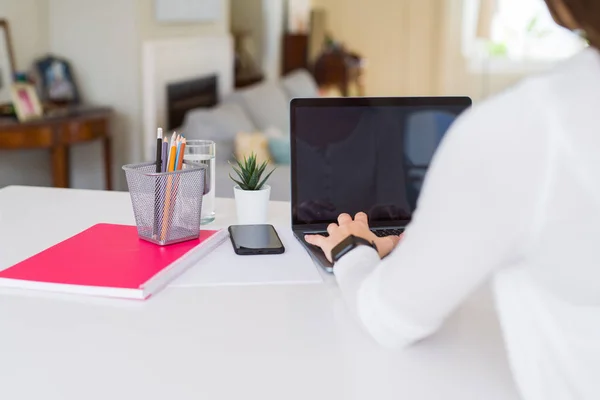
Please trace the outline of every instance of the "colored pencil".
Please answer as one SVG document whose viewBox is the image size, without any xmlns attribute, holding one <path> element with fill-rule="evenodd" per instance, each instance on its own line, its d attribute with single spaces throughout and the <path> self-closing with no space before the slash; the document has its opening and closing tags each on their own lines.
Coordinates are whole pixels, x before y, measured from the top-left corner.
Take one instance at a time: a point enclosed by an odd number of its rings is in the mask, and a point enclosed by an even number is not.
<svg viewBox="0 0 600 400">
<path fill-rule="evenodd" d="M 178 142 L 176 156 L 175 169 L 176 171 L 180 169 L 181 168 L 180 161 L 181 163 L 183 157 L 182 148 L 183 143 L 184 139 L 180 137 Z"/>
<path fill-rule="evenodd" d="M 165 200 L 163 215 L 162 227 L 161 231 L 160 240 L 162 241 L 166 240 L 167 235 L 168 231 L 168 226 L 170 211 L 170 207 L 172 191 L 172 181 L 173 177 L 171 174 L 167 179 L 166 187 Z M 174 132 L 171 138 L 171 144 L 169 152 L 167 172 L 173 172 L 175 167 L 176 156 L 177 142 L 177 136 Z"/>
<path fill-rule="evenodd" d="M 161 172 L 166 172 L 167 165 L 168 159 L 168 150 L 169 146 L 168 139 L 169 138 L 165 137 L 162 144 L 162 159 Z"/>
<path fill-rule="evenodd" d="M 168 161 L 168 167 L 167 171 L 170 172 L 174 171 L 175 162 L 177 146 L 177 139 L 174 133 L 174 138 L 172 138 L 172 142 L 170 147 Z"/>
<path fill-rule="evenodd" d="M 184 137 L 181 142 L 180 148 L 178 153 L 177 162 L 177 170 L 181 170 L 183 166 L 184 153 L 186 145 L 186 140 Z"/>
</svg>

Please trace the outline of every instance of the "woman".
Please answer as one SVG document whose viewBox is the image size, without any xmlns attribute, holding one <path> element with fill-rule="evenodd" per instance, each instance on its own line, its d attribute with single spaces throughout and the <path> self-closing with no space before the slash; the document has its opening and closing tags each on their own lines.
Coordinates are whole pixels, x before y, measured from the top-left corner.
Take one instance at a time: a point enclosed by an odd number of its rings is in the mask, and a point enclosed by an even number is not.
<svg viewBox="0 0 600 400">
<path fill-rule="evenodd" d="M 329 226 L 329 237 L 307 236 L 307 241 L 321 247 L 329 258 L 335 246 L 352 234 L 376 245 L 376 250 L 368 246 L 358 246 L 335 262 L 335 274 L 342 292 L 372 336 L 386 346 L 398 347 L 407 345 L 432 334 L 471 291 L 492 277 L 497 307 L 514 376 L 524 400 L 579 399 L 600 399 L 600 117 L 600 0 L 546 0 L 555 20 L 568 29 L 584 31 L 592 46 L 553 71 L 531 79 L 468 112 L 455 123 L 439 149 L 428 173 L 416 214 L 397 249 L 398 238 L 377 238 L 369 230 L 366 214 L 339 215 L 339 224 Z"/>
</svg>

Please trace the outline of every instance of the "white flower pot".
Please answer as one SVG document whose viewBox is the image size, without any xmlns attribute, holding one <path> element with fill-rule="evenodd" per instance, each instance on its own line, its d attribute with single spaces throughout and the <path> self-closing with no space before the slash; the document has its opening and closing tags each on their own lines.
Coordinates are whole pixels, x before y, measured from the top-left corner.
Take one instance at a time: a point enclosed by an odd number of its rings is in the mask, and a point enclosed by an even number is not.
<svg viewBox="0 0 600 400">
<path fill-rule="evenodd" d="M 238 186 L 234 186 L 234 193 L 236 204 L 238 224 L 243 225 L 266 224 L 268 219 L 268 208 L 271 189 L 269 185 L 263 185 L 262 190 L 252 191 L 243 190 Z"/>
</svg>

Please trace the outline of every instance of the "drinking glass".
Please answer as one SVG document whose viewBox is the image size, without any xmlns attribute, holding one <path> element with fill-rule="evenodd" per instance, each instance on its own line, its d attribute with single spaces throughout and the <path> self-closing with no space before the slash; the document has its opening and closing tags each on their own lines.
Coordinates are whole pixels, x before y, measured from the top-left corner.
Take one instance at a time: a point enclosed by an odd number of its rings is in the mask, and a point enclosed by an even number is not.
<svg viewBox="0 0 600 400">
<path fill-rule="evenodd" d="M 206 224 L 214 221 L 215 217 L 215 147 L 215 142 L 208 140 L 187 140 L 185 149 L 184 160 L 188 162 L 206 166 L 205 187 L 202 203 L 201 218 L 201 224 Z"/>
</svg>

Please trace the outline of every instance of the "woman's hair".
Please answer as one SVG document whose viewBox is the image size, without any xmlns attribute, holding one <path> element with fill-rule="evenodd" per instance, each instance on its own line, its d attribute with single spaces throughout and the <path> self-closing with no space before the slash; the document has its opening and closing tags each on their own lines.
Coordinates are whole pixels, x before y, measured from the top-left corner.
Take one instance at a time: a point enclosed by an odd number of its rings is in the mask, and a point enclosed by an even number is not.
<svg viewBox="0 0 600 400">
<path fill-rule="evenodd" d="M 584 32 L 591 45 L 592 46 L 600 50 L 600 0 L 545 0 L 547 5 L 554 17 L 560 25 L 565 25 L 556 11 L 556 2 L 561 1 L 572 15 L 574 19 Z"/>
</svg>

